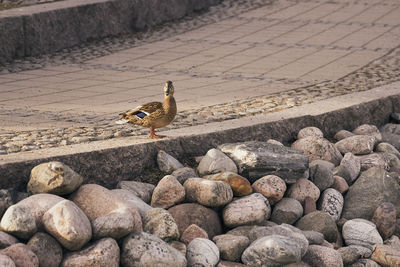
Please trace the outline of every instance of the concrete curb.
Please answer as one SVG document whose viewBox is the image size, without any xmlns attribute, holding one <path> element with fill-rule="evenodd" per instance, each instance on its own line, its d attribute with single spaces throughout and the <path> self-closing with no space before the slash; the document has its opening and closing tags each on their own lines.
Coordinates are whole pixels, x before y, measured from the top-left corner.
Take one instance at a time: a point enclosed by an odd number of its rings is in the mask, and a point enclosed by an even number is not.
<svg viewBox="0 0 400 267">
<path fill-rule="evenodd" d="M 162 132 L 170 137 L 156 142 L 143 137 L 128 137 L 62 147 L 4 155 L 0 155 L 0 188 L 7 188 L 24 189 L 29 179 L 29 175 L 32 168 L 41 163 L 55 160 L 63 162 L 82 175 L 87 183 L 97 183 L 109 187 L 114 187 L 120 180 L 143 180 L 142 175 L 144 170 L 156 167 L 156 156 L 159 150 L 164 150 L 177 158 L 182 160 L 188 157 L 203 155 L 210 149 L 224 143 L 239 142 L 250 140 L 266 141 L 271 138 L 287 143 L 293 141 L 298 131 L 302 128 L 309 126 L 319 127 L 328 138 L 341 129 L 351 130 L 364 123 L 368 123 L 380 126 L 388 121 L 391 112 L 400 112 L 400 81 L 392 84 L 366 91 L 332 98 L 303 106 L 264 115 L 173 130 Z"/>
<path fill-rule="evenodd" d="M 220 2 L 220 0 L 204 0 L 200 1 L 192 0 L 90 0 L 86 1 L 74 0 L 68 0 L 13 9 L 0 12 L 0 59 L 0 63 L 4 63 L 13 59 L 28 56 L 33 56 L 58 51 L 93 39 L 133 32 L 137 29 L 142 29 L 148 26 L 153 26 L 168 21 L 181 18 L 195 11 L 205 9 Z"/>
</svg>

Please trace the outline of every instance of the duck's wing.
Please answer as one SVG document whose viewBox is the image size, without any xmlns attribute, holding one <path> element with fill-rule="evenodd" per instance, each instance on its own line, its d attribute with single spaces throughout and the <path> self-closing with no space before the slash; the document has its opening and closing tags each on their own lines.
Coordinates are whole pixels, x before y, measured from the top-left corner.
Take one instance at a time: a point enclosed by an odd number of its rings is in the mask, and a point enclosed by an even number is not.
<svg viewBox="0 0 400 267">
<path fill-rule="evenodd" d="M 147 116 L 159 111 L 162 110 L 162 103 L 158 102 L 152 102 L 145 104 L 132 109 L 120 114 L 123 120 L 141 119 L 142 119 Z"/>
</svg>

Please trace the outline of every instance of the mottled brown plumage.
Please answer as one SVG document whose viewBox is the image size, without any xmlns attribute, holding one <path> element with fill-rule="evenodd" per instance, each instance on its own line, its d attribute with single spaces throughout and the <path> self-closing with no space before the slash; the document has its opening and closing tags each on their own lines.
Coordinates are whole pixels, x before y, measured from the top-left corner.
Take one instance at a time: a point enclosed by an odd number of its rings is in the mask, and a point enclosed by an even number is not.
<svg viewBox="0 0 400 267">
<path fill-rule="evenodd" d="M 116 123 L 122 124 L 125 123 L 130 123 L 150 128 L 150 138 L 161 138 L 165 136 L 155 135 L 155 129 L 164 127 L 172 122 L 177 112 L 176 102 L 173 96 L 174 92 L 174 88 L 171 81 L 167 81 L 164 87 L 164 91 L 165 97 L 162 103 L 158 102 L 151 102 L 137 107 L 126 112 L 121 114 L 122 119 Z"/>
</svg>

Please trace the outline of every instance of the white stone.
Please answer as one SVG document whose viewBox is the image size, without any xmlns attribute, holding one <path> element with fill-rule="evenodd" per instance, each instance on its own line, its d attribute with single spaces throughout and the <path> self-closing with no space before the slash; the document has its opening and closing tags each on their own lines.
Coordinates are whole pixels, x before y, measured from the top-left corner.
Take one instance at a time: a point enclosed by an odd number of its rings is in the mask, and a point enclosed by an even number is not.
<svg viewBox="0 0 400 267">
<path fill-rule="evenodd" d="M 197 238 L 192 240 L 187 247 L 186 255 L 188 263 L 188 267 L 194 267 L 199 266 L 208 267 L 212 267 L 216 266 L 220 258 L 220 254 L 217 246 L 213 242 L 208 239 L 201 238 Z"/>
</svg>

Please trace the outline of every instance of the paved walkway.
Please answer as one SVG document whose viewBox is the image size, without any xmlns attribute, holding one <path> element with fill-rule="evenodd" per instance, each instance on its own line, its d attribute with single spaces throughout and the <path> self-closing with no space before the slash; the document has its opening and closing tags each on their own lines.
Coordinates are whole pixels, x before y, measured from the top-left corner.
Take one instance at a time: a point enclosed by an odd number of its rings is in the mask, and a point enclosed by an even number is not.
<svg viewBox="0 0 400 267">
<path fill-rule="evenodd" d="M 218 18 L 218 6 L 212 16 L 205 14 L 192 20 L 193 29 L 185 32 L 184 28 L 174 34 L 159 28 L 155 31 L 156 37 L 143 39 L 133 44 L 128 44 L 121 50 L 97 57 L 96 51 L 87 51 L 81 47 L 81 53 L 91 55 L 75 61 L 68 60 L 68 55 L 58 54 L 58 63 L 34 69 L 0 75 L 0 154 L 9 153 L 110 138 L 126 135 L 147 134 L 147 129 L 114 125 L 113 121 L 118 118 L 118 113 L 147 102 L 162 99 L 162 86 L 167 79 L 174 82 L 179 113 L 176 121 L 171 127 L 182 127 L 219 120 L 224 120 L 284 109 L 336 95 L 365 90 L 400 79 L 400 2 L 396 0 L 363 0 L 309 1 L 277 0 L 270 4 L 258 4 L 258 8 L 246 10 L 234 16 Z M 204 26 L 196 29 L 196 21 Z M 183 22 L 178 28 L 187 25 Z"/>
</svg>

